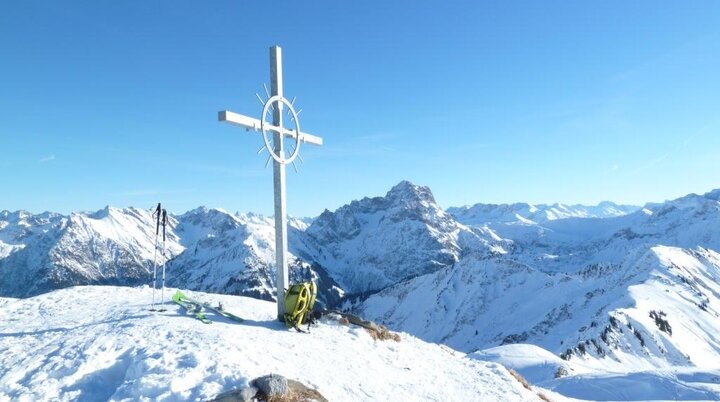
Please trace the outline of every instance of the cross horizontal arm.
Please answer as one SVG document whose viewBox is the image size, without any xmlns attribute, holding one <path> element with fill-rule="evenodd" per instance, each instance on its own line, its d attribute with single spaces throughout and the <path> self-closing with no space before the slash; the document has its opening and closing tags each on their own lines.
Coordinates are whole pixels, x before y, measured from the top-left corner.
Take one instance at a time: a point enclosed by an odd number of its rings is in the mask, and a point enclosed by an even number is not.
<svg viewBox="0 0 720 402">
<path fill-rule="evenodd" d="M 260 120 L 228 111 L 221 111 L 217 113 L 219 122 L 226 122 L 244 127 L 249 130 L 261 132 L 261 122 Z M 300 140 L 307 143 L 315 145 L 322 145 L 324 140 L 320 137 L 300 132 Z M 296 135 L 295 130 L 290 130 L 286 128 L 282 128 L 282 134 L 295 139 Z M 278 127 L 266 123 L 267 129 L 271 131 L 280 131 Z"/>
</svg>

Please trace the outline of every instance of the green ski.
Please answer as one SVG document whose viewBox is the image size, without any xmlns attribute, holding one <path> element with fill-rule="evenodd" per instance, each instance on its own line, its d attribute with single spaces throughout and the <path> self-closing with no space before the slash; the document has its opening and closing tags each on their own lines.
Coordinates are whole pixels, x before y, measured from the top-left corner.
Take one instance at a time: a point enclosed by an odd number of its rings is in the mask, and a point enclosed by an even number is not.
<svg viewBox="0 0 720 402">
<path fill-rule="evenodd" d="M 244 322 L 244 319 L 231 313 L 226 311 L 220 307 L 215 307 L 211 305 L 208 303 L 203 303 L 202 306 L 213 311 L 222 316 L 229 319 L 239 322 Z"/>
<path fill-rule="evenodd" d="M 202 303 L 198 301 L 189 298 L 180 291 L 178 290 L 173 298 L 174 302 L 177 298 L 177 301 L 182 302 L 188 303 L 196 306 L 200 306 L 208 309 L 226 318 L 239 322 L 244 322 L 244 319 L 225 310 L 220 306 L 215 307 L 208 303 Z"/>
<path fill-rule="evenodd" d="M 182 292 L 177 291 L 175 295 L 172 297 L 172 301 L 177 304 L 181 306 L 188 312 L 192 313 L 195 318 L 206 324 L 211 324 L 212 322 L 203 314 L 201 305 L 190 300 L 186 298 Z"/>
</svg>

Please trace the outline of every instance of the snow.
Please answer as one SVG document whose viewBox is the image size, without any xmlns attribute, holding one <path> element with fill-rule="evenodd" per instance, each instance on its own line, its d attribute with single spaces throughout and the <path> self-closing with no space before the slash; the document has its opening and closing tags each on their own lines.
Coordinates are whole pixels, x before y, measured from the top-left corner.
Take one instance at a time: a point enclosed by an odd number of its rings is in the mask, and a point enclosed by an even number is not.
<svg viewBox="0 0 720 402">
<path fill-rule="evenodd" d="M 547 273 L 527 265 L 504 259 L 465 259 L 454 266 L 395 285 L 369 297 L 355 307 L 364 315 L 381 321 L 391 327 L 409 332 L 429 341 L 444 343 L 456 349 L 468 352 L 509 343 L 532 343 L 559 354 L 582 343 L 589 350 L 587 355 L 578 353 L 573 359 L 589 359 L 602 369 L 629 368 L 639 370 L 682 365 L 708 367 L 720 360 L 718 307 L 720 300 L 720 254 L 704 249 L 688 250 L 674 247 L 659 246 L 629 254 L 626 261 L 616 266 L 593 266 L 574 274 Z M 672 327 L 672 334 L 662 330 L 650 315 L 653 310 L 663 314 Z"/>
<path fill-rule="evenodd" d="M 16 251 L 21 250 L 25 247 L 25 245 L 19 244 L 7 244 L 0 240 L 0 259 L 4 259 L 5 258 Z"/>
<path fill-rule="evenodd" d="M 344 206 L 334 212 L 324 211 L 305 232 L 305 247 L 298 248 L 299 252 L 325 268 L 347 293 L 372 292 L 413 277 L 433 272 L 457 262 L 463 249 L 485 255 L 505 252 L 504 248 L 507 244 L 490 230 L 482 228 L 473 229 L 459 223 L 438 206 L 429 188 L 403 181 L 395 186 L 383 197 L 364 198 Z"/>
<path fill-rule="evenodd" d="M 446 347 L 426 343 L 403 333 L 400 342 L 373 340 L 364 329 L 325 320 L 305 334 L 289 330 L 275 319 L 275 304 L 243 297 L 198 293 L 190 293 L 195 298 L 213 303 L 222 302 L 226 309 L 248 319 L 241 324 L 208 314 L 214 323 L 208 325 L 186 315 L 180 306 L 168 304 L 166 313 L 148 312 L 152 289 L 102 286 L 68 288 L 25 299 L 12 300 L 0 306 L 0 400 L 28 401 L 45 400 L 206 400 L 231 389 L 246 385 L 254 378 L 271 373 L 280 374 L 317 389 L 329 400 L 497 400 L 538 401 L 537 395 L 525 389 L 499 364 L 478 361 Z"/>
<path fill-rule="evenodd" d="M 514 369 L 533 384 L 553 379 L 561 366 L 569 372 L 576 371 L 570 362 L 562 360 L 556 355 L 538 346 L 529 344 L 509 344 L 474 352 L 468 356 L 483 361 L 497 362 L 508 368 Z"/>
<path fill-rule="evenodd" d="M 720 400 L 720 369 L 710 372 L 697 372 L 677 373 L 669 371 L 656 371 L 625 373 L 604 373 L 588 375 L 571 376 L 538 384 L 566 396 L 573 398 L 595 400 L 636 401 L 659 400 Z"/>
<path fill-rule="evenodd" d="M 676 368 L 672 370 L 659 370 L 632 372 L 623 371 L 611 372 L 591 368 L 578 361 L 565 361 L 548 351 L 537 346 L 528 344 L 514 344 L 491 348 L 473 353 L 468 356 L 479 360 L 499 363 L 518 372 L 534 385 L 550 390 L 555 398 L 575 398 L 585 400 L 614 400 L 623 401 L 646 400 L 720 400 L 720 369 Z M 561 375 L 557 375 L 559 366 L 567 371 Z"/>
<path fill-rule="evenodd" d="M 553 397 L 593 398 L 593 388 L 624 386 L 627 392 L 597 394 L 609 398 L 678 397 L 697 398 L 714 391 L 720 348 L 720 190 L 639 207 L 602 203 L 596 207 L 521 204 L 503 205 L 478 204 L 472 207 L 441 210 L 429 188 L 402 181 L 383 197 L 364 198 L 313 219 L 289 220 L 290 280 L 313 278 L 319 283 L 321 301 L 331 305 L 346 293 L 345 306 L 397 330 L 468 353 L 472 361 L 498 362 L 518 370 L 532 382 L 561 393 Z M 112 284 L 135 285 L 146 283 L 152 268 L 154 231 L 148 210 L 107 207 L 97 212 L 66 215 L 0 211 L 0 296 L 26 296 L 79 284 Z M 274 292 L 274 243 L 272 218 L 202 207 L 173 218 L 168 240 L 168 284 L 190 289 L 271 299 Z M 141 354 L 135 349 L 111 354 L 101 366 L 109 369 L 97 379 L 114 378 L 116 372 L 127 373 L 125 364 Z M 0 299 L 0 311 L 16 311 L 26 300 Z M 659 394 L 634 383 L 644 381 L 666 390 Z M 135 329 L 163 339 L 166 334 L 144 327 Z M 555 370 L 562 365 L 570 375 L 555 379 Z M 240 308 L 255 301 L 228 298 Z M 212 381 L 224 390 L 233 382 Z M 211 395 L 195 389 L 190 395 Z M 570 350 L 569 361 L 558 358 Z"/>
<path fill-rule="evenodd" d="M 458 221 L 468 225 L 479 226 L 489 223 L 508 223 L 543 224 L 552 221 L 573 218 L 600 218 L 617 217 L 638 211 L 640 207 L 629 205 L 619 205 L 608 201 L 604 201 L 595 206 L 555 204 L 531 204 L 525 203 L 503 204 L 485 204 L 479 203 L 472 206 L 454 207 L 448 208 L 447 212 L 454 216 Z"/>
</svg>

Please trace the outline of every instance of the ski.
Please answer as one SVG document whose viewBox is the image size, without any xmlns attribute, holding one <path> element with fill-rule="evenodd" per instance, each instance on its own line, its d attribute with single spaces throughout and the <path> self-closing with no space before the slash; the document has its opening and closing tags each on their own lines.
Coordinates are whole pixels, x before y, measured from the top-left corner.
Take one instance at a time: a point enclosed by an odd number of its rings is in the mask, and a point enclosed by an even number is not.
<svg viewBox="0 0 720 402">
<path fill-rule="evenodd" d="M 185 299 L 183 294 L 179 291 L 173 296 L 172 301 L 181 306 L 188 312 L 192 313 L 195 318 L 206 324 L 210 324 L 213 322 L 207 318 L 202 311 L 202 306 L 189 300 Z"/>
<path fill-rule="evenodd" d="M 203 303 L 202 306 L 209 309 L 222 316 L 229 319 L 239 322 L 243 322 L 246 321 L 242 318 L 224 310 L 222 307 L 217 307 L 213 306 L 208 303 Z"/>
<path fill-rule="evenodd" d="M 184 302 L 212 310 L 214 312 L 226 318 L 239 322 L 244 322 L 244 319 L 225 310 L 220 306 L 213 306 L 209 303 L 206 302 L 204 303 L 191 299 L 185 296 L 179 289 L 173 297 L 173 301 L 177 301 Z"/>
</svg>

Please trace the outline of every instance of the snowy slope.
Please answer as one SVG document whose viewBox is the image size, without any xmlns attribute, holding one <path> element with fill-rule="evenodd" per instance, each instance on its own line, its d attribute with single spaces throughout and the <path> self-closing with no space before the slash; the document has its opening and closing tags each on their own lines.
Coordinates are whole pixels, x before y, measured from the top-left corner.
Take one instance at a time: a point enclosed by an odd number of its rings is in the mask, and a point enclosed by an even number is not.
<svg viewBox="0 0 720 402">
<path fill-rule="evenodd" d="M 504 259 L 464 261 L 455 266 L 390 287 L 370 297 L 356 308 L 363 314 L 432 342 L 441 342 L 459 350 L 470 351 L 511 343 L 532 343 L 570 359 L 590 360 L 598 367 L 610 369 L 645 369 L 683 365 L 708 367 L 720 361 L 720 318 L 720 254 L 706 249 L 689 250 L 660 246 L 630 257 L 622 264 L 615 266 L 598 266 L 573 274 L 543 272 L 526 265 Z M 663 322 L 668 322 L 671 329 L 663 328 Z"/>
<path fill-rule="evenodd" d="M 26 299 L 11 301 L 0 308 L 0 400 L 34 401 L 39 400 L 168 400 L 206 400 L 231 389 L 246 385 L 254 378 L 271 373 L 277 373 L 315 388 L 331 401 L 419 400 L 456 401 L 484 400 L 525 401 L 539 400 L 537 395 L 525 389 L 500 365 L 468 358 L 463 354 L 402 334 L 400 342 L 374 341 L 365 330 L 324 320 L 308 335 L 289 330 L 275 320 L 275 304 L 242 297 L 195 293 L 196 298 L 216 303 L 220 301 L 230 310 L 248 319 L 246 323 L 240 324 L 211 316 L 213 323 L 206 325 L 185 314 L 179 306 L 169 303 L 167 313 L 149 313 L 150 289 L 94 286 L 69 288 Z"/>
<path fill-rule="evenodd" d="M 476 352 L 467 356 L 480 360 L 499 363 L 518 372 L 532 383 L 553 391 L 567 397 L 588 400 L 623 400 L 627 401 L 642 400 L 720 400 L 720 369 L 684 368 L 675 368 L 668 370 L 653 370 L 634 372 L 609 372 L 590 368 L 577 361 L 564 361 L 557 356 L 535 345 L 523 344 L 510 344 Z"/>
<path fill-rule="evenodd" d="M 507 359 L 507 349 L 496 359 L 487 358 L 494 350 L 479 352 L 482 360 L 495 361 L 516 369 L 534 384 L 573 398 L 625 400 L 664 399 L 720 399 L 720 255 L 714 251 L 701 248 L 691 250 L 657 245 L 644 253 L 636 252 L 620 265 L 592 266 L 575 274 L 543 272 L 523 264 L 503 259 L 464 261 L 454 266 L 392 286 L 370 297 L 356 308 L 360 313 L 429 341 L 447 344 L 456 349 L 469 352 L 494 347 L 511 347 L 518 343 L 537 345 L 513 350 L 512 359 Z M 561 366 L 567 368 L 568 378 L 555 379 L 554 375 Z"/>
<path fill-rule="evenodd" d="M 472 358 L 484 361 L 490 361 L 499 363 L 508 368 L 512 368 L 521 374 L 525 378 L 532 383 L 538 383 L 571 374 L 581 374 L 589 371 L 578 365 L 573 362 L 563 360 L 555 354 L 535 345 L 527 344 L 508 344 L 474 352 L 468 355 Z"/>
</svg>

